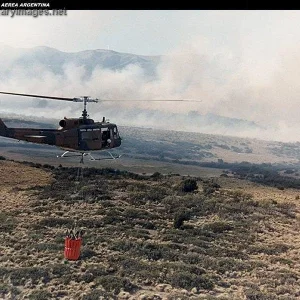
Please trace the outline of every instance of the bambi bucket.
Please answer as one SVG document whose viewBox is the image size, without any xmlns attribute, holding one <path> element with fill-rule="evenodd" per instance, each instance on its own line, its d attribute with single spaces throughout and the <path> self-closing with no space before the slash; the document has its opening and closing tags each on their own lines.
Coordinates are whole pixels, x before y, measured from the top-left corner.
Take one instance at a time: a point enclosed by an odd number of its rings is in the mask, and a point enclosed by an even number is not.
<svg viewBox="0 0 300 300">
<path fill-rule="evenodd" d="M 64 257 L 69 260 L 78 260 L 80 255 L 80 248 L 82 243 L 82 239 L 80 238 L 76 239 L 72 239 L 68 237 L 66 237 L 65 240 L 65 244 Z"/>
</svg>

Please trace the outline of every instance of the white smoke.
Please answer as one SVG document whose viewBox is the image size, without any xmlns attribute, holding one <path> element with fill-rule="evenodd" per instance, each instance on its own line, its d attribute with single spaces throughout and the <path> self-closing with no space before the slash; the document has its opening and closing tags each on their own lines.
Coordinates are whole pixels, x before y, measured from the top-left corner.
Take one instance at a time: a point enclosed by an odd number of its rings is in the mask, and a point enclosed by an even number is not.
<svg viewBox="0 0 300 300">
<path fill-rule="evenodd" d="M 300 127 L 299 108 L 300 85 L 298 84 L 300 77 L 298 69 L 300 65 L 300 55 L 287 52 L 281 62 L 271 72 L 269 68 L 267 74 L 258 74 L 256 70 L 263 70 L 263 65 L 252 64 L 248 60 L 242 61 L 243 57 L 237 58 L 231 53 L 225 49 L 212 49 L 206 40 L 199 39 L 183 46 L 163 57 L 157 69 L 157 75 L 154 79 L 147 76 L 142 68 L 136 64 L 132 64 L 120 70 L 113 70 L 97 68 L 89 75 L 84 65 L 70 63 L 63 65 L 63 74 L 54 74 L 46 64 L 31 63 L 25 68 L 17 64 L 23 52 L 12 48 L 1 48 L 0 65 L 1 63 L 0 91 L 6 91 L 66 97 L 90 96 L 102 99 L 114 99 L 121 100 L 138 99 L 142 100 L 153 99 L 190 99 L 201 100 L 201 103 L 133 102 L 103 102 L 99 104 L 90 104 L 88 108 L 91 116 L 95 119 L 101 119 L 107 112 L 112 122 L 136 126 L 160 127 L 166 129 L 193 131 L 209 133 L 224 134 L 290 141 L 299 141 L 299 131 Z M 66 116 L 73 117 L 80 116 L 82 108 L 80 104 L 58 101 L 47 101 L 47 105 L 29 98 L 24 98 L 2 95 L 0 99 L 1 113 L 16 113 L 28 116 L 48 117 L 60 119 Z M 204 114 L 211 113 L 232 118 L 237 118 L 255 122 L 264 129 L 244 128 L 231 130 L 218 124 L 195 126 L 191 123 L 184 123 L 185 118 L 179 119 L 161 119 L 161 114 L 154 112 L 181 114 L 185 117 L 191 110 Z M 128 118 L 124 112 L 139 108 L 140 114 Z M 151 116 L 141 113 L 141 109 L 154 111 Z"/>
</svg>

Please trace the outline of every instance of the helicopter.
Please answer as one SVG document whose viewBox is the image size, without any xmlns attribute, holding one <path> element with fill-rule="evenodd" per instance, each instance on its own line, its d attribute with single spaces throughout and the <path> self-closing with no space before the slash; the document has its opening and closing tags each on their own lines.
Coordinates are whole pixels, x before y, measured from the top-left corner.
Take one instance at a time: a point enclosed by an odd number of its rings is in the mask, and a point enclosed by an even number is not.
<svg viewBox="0 0 300 300">
<path fill-rule="evenodd" d="M 59 157 L 81 156 L 80 162 L 83 163 L 83 157 L 87 155 L 90 156 L 91 160 L 99 160 L 101 159 L 96 159 L 89 153 L 92 151 L 106 150 L 110 155 L 109 159 L 118 159 L 121 155 L 115 156 L 107 150 L 121 146 L 121 138 L 116 124 L 111 123 L 103 117 L 102 121 L 96 122 L 90 118 L 87 112 L 87 103 L 96 103 L 104 101 L 175 101 L 180 102 L 184 101 L 197 102 L 202 102 L 199 100 L 185 100 L 181 99 L 167 100 L 101 100 L 87 96 L 71 98 L 48 96 L 41 95 L 6 92 L 0 91 L 0 94 L 36 98 L 53 100 L 77 102 L 83 102 L 83 109 L 81 117 L 77 118 L 65 118 L 59 121 L 59 129 L 18 128 L 8 128 L 0 117 L 0 136 L 33 143 L 53 145 L 58 147 L 66 151 Z"/>
</svg>

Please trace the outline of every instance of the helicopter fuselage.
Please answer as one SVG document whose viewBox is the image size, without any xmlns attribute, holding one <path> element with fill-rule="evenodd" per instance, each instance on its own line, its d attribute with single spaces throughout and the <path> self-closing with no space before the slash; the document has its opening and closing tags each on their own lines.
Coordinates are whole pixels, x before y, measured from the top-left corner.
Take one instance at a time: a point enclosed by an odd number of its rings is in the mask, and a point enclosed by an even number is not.
<svg viewBox="0 0 300 300">
<path fill-rule="evenodd" d="M 53 145 L 66 150 L 84 152 L 109 149 L 121 146 L 121 141 L 116 124 L 109 123 L 104 121 L 95 123 L 92 119 L 84 119 L 80 118 L 74 119 L 69 119 L 65 118 L 59 122 L 60 128 L 58 129 L 47 129 L 25 128 L 8 128 L 0 118 L 0 136 L 35 143 Z"/>
</svg>

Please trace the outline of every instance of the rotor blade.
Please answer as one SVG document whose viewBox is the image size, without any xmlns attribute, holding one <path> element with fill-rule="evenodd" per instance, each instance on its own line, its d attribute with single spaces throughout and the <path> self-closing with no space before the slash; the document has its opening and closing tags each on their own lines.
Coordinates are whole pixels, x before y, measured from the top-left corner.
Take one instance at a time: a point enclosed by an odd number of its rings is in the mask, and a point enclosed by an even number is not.
<svg viewBox="0 0 300 300">
<path fill-rule="evenodd" d="M 46 99 L 60 100 L 67 101 L 74 101 L 74 98 L 55 97 L 49 96 L 38 95 L 30 94 L 13 93 L 7 92 L 0 92 L 0 94 L 14 95 L 21 96 L 32 97 Z"/>
<path fill-rule="evenodd" d="M 99 99 L 99 101 L 104 102 L 125 102 L 123 101 L 129 102 L 127 101 L 134 102 L 202 102 L 202 100 L 184 99 L 151 99 L 147 100 L 143 99 L 122 99 L 124 100 L 118 99 L 110 99 L 112 100 L 104 99 L 103 100 Z M 71 98 L 59 97 L 47 96 L 31 94 L 14 93 L 8 92 L 1 92 L 0 90 L 0 94 L 15 95 L 19 96 L 32 97 L 44 99 L 49 99 L 67 101 L 78 102 L 82 102 L 82 98 Z M 87 99 L 87 102 L 98 102 L 98 99 Z"/>
<path fill-rule="evenodd" d="M 159 99 L 151 100 L 153 99 L 148 100 L 144 100 L 140 99 L 141 100 L 135 99 L 126 99 L 122 100 L 118 99 L 106 100 L 99 99 L 99 102 L 105 101 L 106 102 L 110 101 L 113 102 L 127 102 L 129 101 L 140 102 L 144 101 L 149 102 L 202 102 L 202 100 L 198 100 L 182 99 L 172 99 L 174 100 L 168 99 Z"/>
</svg>

